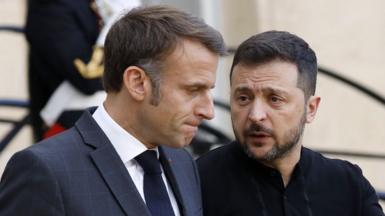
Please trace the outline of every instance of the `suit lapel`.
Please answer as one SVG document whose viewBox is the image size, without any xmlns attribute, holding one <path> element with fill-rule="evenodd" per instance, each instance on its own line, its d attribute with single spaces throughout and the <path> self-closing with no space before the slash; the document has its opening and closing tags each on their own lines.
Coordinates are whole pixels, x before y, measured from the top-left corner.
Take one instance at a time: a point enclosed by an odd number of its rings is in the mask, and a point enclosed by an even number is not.
<svg viewBox="0 0 385 216">
<path fill-rule="evenodd" d="M 185 196 L 190 196 L 188 192 L 183 189 L 187 187 L 185 186 L 186 180 L 184 180 L 183 170 L 180 169 L 173 159 L 172 154 L 170 151 L 174 151 L 163 146 L 159 148 L 160 156 L 160 160 L 168 180 L 172 188 L 174 195 L 177 200 L 180 209 L 181 215 L 188 215 L 187 212 L 188 212 L 187 197 Z"/>
<path fill-rule="evenodd" d="M 76 124 L 76 127 L 83 138 L 85 143 L 96 148 L 94 151 L 90 152 L 91 157 L 113 195 L 116 199 L 126 214 L 130 216 L 146 215 L 150 215 L 150 214 L 128 172 L 113 146 L 94 120 L 92 117 L 90 112 L 86 111 Z"/>
</svg>

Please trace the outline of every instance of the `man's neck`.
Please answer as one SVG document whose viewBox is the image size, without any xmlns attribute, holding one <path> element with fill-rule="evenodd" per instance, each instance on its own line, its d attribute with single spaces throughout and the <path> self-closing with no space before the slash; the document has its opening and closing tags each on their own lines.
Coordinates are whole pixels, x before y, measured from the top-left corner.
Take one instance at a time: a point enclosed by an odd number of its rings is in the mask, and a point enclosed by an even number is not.
<svg viewBox="0 0 385 216">
<path fill-rule="evenodd" d="M 111 94 L 106 96 L 107 97 L 103 105 L 107 113 L 118 125 L 129 133 L 138 140 L 149 149 L 152 149 L 158 146 L 145 141 L 143 134 L 143 130 L 138 130 L 137 126 L 141 124 L 133 113 L 137 113 L 138 108 L 133 103 L 129 104 L 123 102 L 126 101 L 122 99 L 116 94 Z M 130 112 L 127 111 L 127 107 L 130 107 Z"/>
<path fill-rule="evenodd" d="M 279 171 L 280 173 L 285 187 L 287 186 L 290 180 L 295 167 L 298 162 L 299 162 L 301 154 L 301 148 L 302 146 L 299 142 L 288 154 L 281 158 L 275 160 L 271 162 L 262 162 L 262 163 Z"/>
</svg>

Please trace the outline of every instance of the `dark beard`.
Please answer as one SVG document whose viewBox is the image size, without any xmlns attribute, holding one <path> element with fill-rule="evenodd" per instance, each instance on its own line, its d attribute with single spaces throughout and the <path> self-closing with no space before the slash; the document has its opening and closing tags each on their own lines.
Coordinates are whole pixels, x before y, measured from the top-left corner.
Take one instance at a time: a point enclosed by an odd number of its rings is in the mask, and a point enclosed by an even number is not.
<svg viewBox="0 0 385 216">
<path fill-rule="evenodd" d="M 244 150 L 247 155 L 252 158 L 259 161 L 265 162 L 269 162 L 285 157 L 299 142 L 302 136 L 304 129 L 306 118 L 306 114 L 304 113 L 298 125 L 287 132 L 284 136 L 283 141 L 285 143 L 278 143 L 276 142 L 273 146 L 271 150 L 261 157 L 256 157 L 250 149 L 249 145 L 247 145 L 247 140 L 245 140 L 245 143 L 240 143 Z M 276 140 L 276 136 L 273 130 L 266 128 L 258 123 L 256 124 L 252 124 L 244 133 L 244 137 L 247 137 L 249 133 L 256 132 L 264 132 L 270 135 Z M 240 141 L 236 135 L 238 143 Z"/>
</svg>

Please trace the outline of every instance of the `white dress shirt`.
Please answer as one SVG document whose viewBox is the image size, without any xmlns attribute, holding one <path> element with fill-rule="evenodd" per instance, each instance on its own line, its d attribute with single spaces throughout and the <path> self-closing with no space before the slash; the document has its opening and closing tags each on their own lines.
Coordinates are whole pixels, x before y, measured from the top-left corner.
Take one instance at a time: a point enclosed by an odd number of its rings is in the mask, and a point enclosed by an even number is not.
<svg viewBox="0 0 385 216">
<path fill-rule="evenodd" d="M 145 145 L 117 124 L 110 116 L 106 111 L 103 105 L 100 105 L 92 115 L 96 122 L 106 135 L 110 141 L 120 157 L 129 173 L 135 185 L 143 200 L 145 201 L 144 194 L 143 186 L 144 172 L 141 166 L 137 162 L 134 158 L 145 151 L 148 150 Z M 162 167 L 162 177 L 166 187 L 171 203 L 173 209 L 176 216 L 180 216 L 180 214 L 176 199 L 164 173 Z M 159 159 L 158 148 L 153 148 L 157 153 Z"/>
</svg>

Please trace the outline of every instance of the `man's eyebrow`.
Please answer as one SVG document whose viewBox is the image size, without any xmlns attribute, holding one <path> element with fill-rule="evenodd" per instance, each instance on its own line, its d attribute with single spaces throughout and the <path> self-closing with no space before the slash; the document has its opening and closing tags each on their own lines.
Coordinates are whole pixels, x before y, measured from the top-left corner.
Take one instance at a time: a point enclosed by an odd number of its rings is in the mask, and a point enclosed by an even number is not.
<svg viewBox="0 0 385 216">
<path fill-rule="evenodd" d="M 270 86 L 265 86 L 260 88 L 256 90 L 259 91 L 267 93 L 284 94 L 288 94 L 288 92 L 284 90 L 279 88 L 275 88 Z M 255 90 L 247 86 L 239 86 L 235 88 L 234 92 L 248 92 L 253 91 Z"/>
<path fill-rule="evenodd" d="M 263 92 L 267 92 L 279 94 L 288 94 L 288 92 L 282 89 L 270 87 L 271 86 L 268 86 L 261 88 L 262 93 Z"/>
<path fill-rule="evenodd" d="M 190 83 L 186 85 L 188 87 L 186 88 L 191 88 L 206 89 L 211 89 L 215 88 L 215 84 L 211 85 L 206 84 L 208 83 L 198 82 L 192 82 L 194 83 Z"/>
<path fill-rule="evenodd" d="M 251 91 L 251 88 L 247 86 L 240 86 L 236 87 L 234 91 L 237 92 L 242 92 Z"/>
</svg>

